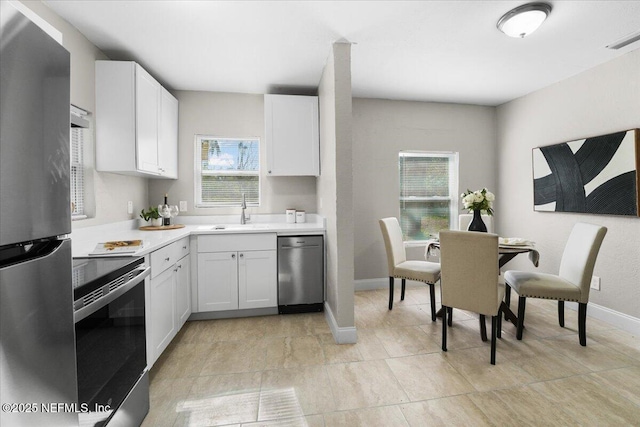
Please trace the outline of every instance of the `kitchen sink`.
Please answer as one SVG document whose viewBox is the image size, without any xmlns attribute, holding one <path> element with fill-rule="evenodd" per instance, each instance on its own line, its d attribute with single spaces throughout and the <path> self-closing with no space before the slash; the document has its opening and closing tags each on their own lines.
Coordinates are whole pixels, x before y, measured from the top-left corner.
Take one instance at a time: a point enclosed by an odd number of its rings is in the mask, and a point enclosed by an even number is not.
<svg viewBox="0 0 640 427">
<path fill-rule="evenodd" d="M 269 229 L 269 225 L 265 224 L 221 224 L 217 225 L 198 226 L 198 230 L 204 230 L 217 231 L 215 230 L 224 231 L 257 230 L 264 230 Z"/>
</svg>

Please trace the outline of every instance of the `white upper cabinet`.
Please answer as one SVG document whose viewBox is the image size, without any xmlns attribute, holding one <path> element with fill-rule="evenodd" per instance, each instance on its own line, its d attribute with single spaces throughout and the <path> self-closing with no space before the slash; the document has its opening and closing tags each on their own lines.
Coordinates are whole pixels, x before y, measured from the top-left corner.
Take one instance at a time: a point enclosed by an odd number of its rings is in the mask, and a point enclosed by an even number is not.
<svg viewBox="0 0 640 427">
<path fill-rule="evenodd" d="M 144 172 L 149 172 L 155 174 L 159 173 L 158 150 L 159 123 L 160 85 L 155 79 L 138 65 L 135 66 L 135 114 L 137 153 L 137 169 Z M 97 116 L 99 124 L 100 116 Z"/>
<path fill-rule="evenodd" d="M 318 114 L 318 96 L 272 95 L 265 95 L 264 101 L 265 117 L 265 133 L 267 148 L 267 176 L 320 176 Z"/>
<path fill-rule="evenodd" d="M 131 61 L 96 61 L 96 170 L 139 176 L 162 178 L 177 178 L 177 147 L 178 101 L 139 65 Z"/>
<path fill-rule="evenodd" d="M 178 100 L 169 93 L 165 88 L 161 88 L 160 109 L 159 139 L 158 148 L 158 158 L 160 171 L 163 177 L 178 179 Z"/>
</svg>

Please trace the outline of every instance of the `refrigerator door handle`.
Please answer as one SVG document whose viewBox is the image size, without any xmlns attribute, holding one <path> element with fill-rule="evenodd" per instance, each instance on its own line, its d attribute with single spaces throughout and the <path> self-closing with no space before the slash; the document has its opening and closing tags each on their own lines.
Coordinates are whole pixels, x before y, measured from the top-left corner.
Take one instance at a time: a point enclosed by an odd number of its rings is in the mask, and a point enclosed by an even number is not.
<svg viewBox="0 0 640 427">
<path fill-rule="evenodd" d="M 0 248 L 0 268 L 7 268 L 19 264 L 32 261 L 36 261 L 40 259 L 48 257 L 55 253 L 62 247 L 64 240 L 44 240 L 42 241 L 30 242 L 22 244 L 9 246 Z"/>
</svg>

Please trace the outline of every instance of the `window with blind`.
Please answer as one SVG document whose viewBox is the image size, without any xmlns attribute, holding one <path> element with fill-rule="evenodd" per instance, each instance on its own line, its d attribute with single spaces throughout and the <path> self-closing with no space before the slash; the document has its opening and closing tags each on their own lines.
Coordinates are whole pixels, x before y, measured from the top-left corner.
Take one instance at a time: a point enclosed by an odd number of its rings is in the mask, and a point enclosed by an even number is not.
<svg viewBox="0 0 640 427">
<path fill-rule="evenodd" d="M 84 177 L 83 147 L 86 136 L 86 129 L 78 127 L 71 127 L 71 150 L 70 186 L 71 190 L 70 198 L 71 200 L 71 212 L 73 220 L 86 218 L 85 212 L 84 193 L 85 188 Z"/>
<path fill-rule="evenodd" d="M 412 152 L 404 151 L 399 153 L 400 191 L 400 223 L 403 233 L 404 240 L 426 240 L 435 235 L 441 230 L 450 229 L 457 219 L 458 153 L 424 152 Z"/>
<path fill-rule="evenodd" d="M 259 145 L 259 138 L 220 138 L 198 135 L 196 139 L 196 206 L 205 207 L 239 206 L 242 201 L 242 195 L 245 194 L 247 206 L 259 206 L 260 200 Z"/>
</svg>

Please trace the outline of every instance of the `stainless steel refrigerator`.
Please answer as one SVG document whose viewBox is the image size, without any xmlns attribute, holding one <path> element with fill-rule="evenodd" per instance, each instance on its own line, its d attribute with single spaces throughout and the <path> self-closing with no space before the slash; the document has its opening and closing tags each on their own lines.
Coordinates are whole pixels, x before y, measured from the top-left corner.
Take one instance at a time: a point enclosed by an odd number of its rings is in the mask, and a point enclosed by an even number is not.
<svg viewBox="0 0 640 427">
<path fill-rule="evenodd" d="M 70 53 L 5 0 L 0 5 L 0 321 L 0 362 L 1 398 L 0 425 L 5 426 L 32 426 L 77 425 L 77 390 L 73 309 L 71 241 L 65 236 L 71 232 L 69 187 L 70 83 Z"/>
</svg>

